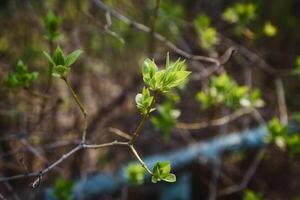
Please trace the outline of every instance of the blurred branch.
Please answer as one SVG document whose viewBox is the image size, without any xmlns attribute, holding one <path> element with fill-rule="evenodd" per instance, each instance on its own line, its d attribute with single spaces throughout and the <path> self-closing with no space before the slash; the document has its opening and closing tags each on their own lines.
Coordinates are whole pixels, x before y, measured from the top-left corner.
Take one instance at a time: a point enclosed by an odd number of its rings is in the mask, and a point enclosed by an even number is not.
<svg viewBox="0 0 300 200">
<path fill-rule="evenodd" d="M 218 32 L 218 37 L 220 37 L 223 42 L 229 46 L 232 46 L 246 58 L 251 62 L 254 63 L 263 70 L 270 74 L 275 75 L 283 76 L 284 75 L 289 75 L 291 74 L 291 70 L 279 69 L 275 69 L 262 58 L 259 55 L 252 51 L 242 45 L 239 44 L 223 35 L 219 33 Z"/>
<path fill-rule="evenodd" d="M 155 32 L 153 32 L 153 37 L 160 41 L 170 48 L 175 52 L 184 57 L 188 59 L 206 62 L 211 63 L 218 65 L 222 65 L 229 61 L 215 58 L 197 55 L 193 55 L 183 50 L 178 47 L 164 36 L 159 33 Z M 151 28 L 145 25 L 132 20 L 125 16 L 119 12 L 109 7 L 104 3 L 100 0 L 90 0 L 96 5 L 105 12 L 108 12 L 113 16 L 128 25 L 136 29 L 147 33 L 151 33 Z"/>
<path fill-rule="evenodd" d="M 215 200 L 217 197 L 218 180 L 220 176 L 221 170 L 221 161 L 218 157 L 218 159 L 215 159 L 212 163 L 212 175 L 211 180 L 209 186 L 209 196 L 208 200 Z"/>
<path fill-rule="evenodd" d="M 154 36 L 156 20 L 157 20 L 160 6 L 160 0 L 156 0 L 156 2 L 155 7 L 153 12 L 154 12 L 153 16 L 151 20 L 150 27 L 150 33 L 149 48 L 149 52 L 152 58 L 153 56 L 154 51 L 155 53 L 155 40 Z"/>
<path fill-rule="evenodd" d="M 287 125 L 288 121 L 288 115 L 286 102 L 285 97 L 284 87 L 283 84 L 282 79 L 278 78 L 275 81 L 276 92 L 277 92 L 278 105 L 280 116 L 280 120 L 282 124 Z"/>
<path fill-rule="evenodd" d="M 64 78 L 63 80 L 64 80 L 68 87 L 71 92 L 72 96 L 76 102 L 78 106 L 79 107 L 84 119 L 83 131 L 82 138 L 82 143 L 85 143 L 86 139 L 87 128 L 88 124 L 88 116 L 87 112 L 79 98 L 73 89 L 70 82 L 68 78 Z"/>
<path fill-rule="evenodd" d="M 202 121 L 204 122 L 194 123 L 185 123 L 181 122 L 177 123 L 176 127 L 180 129 L 196 130 L 206 128 L 210 126 L 220 126 L 226 124 L 235 120 L 244 115 L 245 115 L 249 114 L 253 112 L 253 109 L 248 108 L 244 108 L 236 111 L 235 112 L 220 118 L 209 121 L 211 122 Z"/>
<path fill-rule="evenodd" d="M 223 190 L 217 195 L 222 196 L 230 195 L 230 194 L 242 191 L 247 188 L 248 185 L 251 179 L 254 175 L 262 159 L 266 149 L 264 148 L 260 150 L 259 150 L 251 164 L 247 170 L 240 184 L 229 187 Z"/>
<path fill-rule="evenodd" d="M 109 130 L 111 132 L 124 138 L 130 140 L 132 139 L 132 137 L 126 133 L 116 128 L 110 127 Z"/>
</svg>

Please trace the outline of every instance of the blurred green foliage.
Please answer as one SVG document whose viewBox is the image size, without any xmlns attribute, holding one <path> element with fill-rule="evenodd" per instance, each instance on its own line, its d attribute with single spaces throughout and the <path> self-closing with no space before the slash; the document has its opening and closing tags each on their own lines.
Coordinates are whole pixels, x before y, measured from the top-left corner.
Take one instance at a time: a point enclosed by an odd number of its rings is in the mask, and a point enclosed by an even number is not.
<svg viewBox="0 0 300 200">
<path fill-rule="evenodd" d="M 74 182 L 70 180 L 66 180 L 66 179 L 59 177 L 61 178 L 57 178 L 54 185 L 54 191 L 53 193 L 54 195 L 57 200 L 71 200 L 73 199 L 72 195 L 72 191 L 74 186 Z"/>
<path fill-rule="evenodd" d="M 4 84 L 9 88 L 14 89 L 24 87 L 24 88 L 28 88 L 33 81 L 37 79 L 38 75 L 38 72 L 35 71 L 31 72 L 28 69 L 27 65 L 22 62 L 24 61 L 20 60 L 17 63 L 15 71 L 11 72 L 9 72 L 4 81 Z"/>
<path fill-rule="evenodd" d="M 59 37 L 60 35 L 59 28 L 62 23 L 62 18 L 59 16 L 55 15 L 53 11 L 49 11 L 45 18 L 44 17 L 44 22 L 45 32 L 46 30 L 45 36 L 48 40 L 53 41 Z"/>
<path fill-rule="evenodd" d="M 278 148 L 284 151 L 286 151 L 292 156 L 300 153 L 300 134 L 298 133 L 291 133 L 288 128 L 288 125 L 283 125 L 278 118 L 273 118 L 268 124 L 268 130 L 270 134 L 267 138 L 267 142 L 275 144 Z"/>
<path fill-rule="evenodd" d="M 200 14 L 202 15 L 198 15 L 194 20 L 194 25 L 200 39 L 200 43 L 201 47 L 209 51 L 212 51 L 215 44 L 216 45 L 218 42 L 217 32 L 215 28 L 211 27 L 211 20 L 208 15 Z"/>
<path fill-rule="evenodd" d="M 275 26 L 271 23 L 270 22 L 266 22 L 264 26 L 264 29 L 263 30 L 266 35 L 270 37 L 272 37 L 276 35 L 277 34 L 277 30 Z"/>
<path fill-rule="evenodd" d="M 250 3 L 236 3 L 231 6 L 225 9 L 222 16 L 225 21 L 232 24 L 235 24 L 235 32 L 237 35 L 241 35 L 252 21 L 256 19 L 257 15 L 257 11 L 256 4 Z"/>
<path fill-rule="evenodd" d="M 180 110 L 174 108 L 174 105 L 172 101 L 168 100 L 169 101 L 166 101 L 162 104 L 158 106 L 157 107 L 158 114 L 152 117 L 151 120 L 151 121 L 156 128 L 161 131 L 161 132 L 166 140 L 170 138 L 172 129 L 174 128 L 180 115 Z"/>
<path fill-rule="evenodd" d="M 223 73 L 222 75 L 216 76 L 211 77 L 211 80 L 207 89 L 208 90 L 197 92 L 196 98 L 199 102 L 203 110 L 207 109 L 215 105 L 222 104 L 229 108 L 233 109 L 237 109 L 241 107 L 260 107 L 265 104 L 261 98 L 260 91 L 257 89 L 250 91 L 247 86 L 239 86 L 227 73 Z"/>
<path fill-rule="evenodd" d="M 243 200 L 262 200 L 261 194 L 257 192 L 255 192 L 249 189 L 248 189 L 244 191 Z"/>
<path fill-rule="evenodd" d="M 130 182 L 134 184 L 140 185 L 144 183 L 144 178 L 146 171 L 139 163 L 129 163 L 125 170 L 125 173 Z"/>
</svg>

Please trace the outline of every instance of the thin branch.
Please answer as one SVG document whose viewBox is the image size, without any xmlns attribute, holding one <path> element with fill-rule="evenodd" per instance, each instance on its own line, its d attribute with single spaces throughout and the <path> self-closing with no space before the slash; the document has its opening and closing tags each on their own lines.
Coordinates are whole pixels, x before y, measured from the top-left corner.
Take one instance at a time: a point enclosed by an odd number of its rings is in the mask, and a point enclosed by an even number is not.
<svg viewBox="0 0 300 200">
<path fill-rule="evenodd" d="M 84 147 L 80 144 L 78 145 L 70 151 L 67 153 L 62 155 L 58 160 L 53 163 L 48 167 L 39 172 L 38 173 L 38 177 L 32 184 L 32 188 L 36 188 L 40 183 L 42 179 L 44 174 L 45 174 L 55 167 L 61 163 L 65 160 L 67 159 L 78 151 L 82 149 Z"/>
<path fill-rule="evenodd" d="M 140 163 L 143 168 L 150 174 L 153 175 L 152 171 L 148 168 L 146 164 L 141 158 L 133 146 L 134 145 L 129 145 L 129 147 L 133 154 L 137 159 Z"/>
<path fill-rule="evenodd" d="M 120 142 L 115 140 L 115 141 L 109 143 L 99 144 L 83 144 L 83 148 L 86 149 L 97 149 L 105 147 L 113 146 L 118 145 L 128 146 L 128 142 Z"/>
<path fill-rule="evenodd" d="M 83 149 L 97 149 L 112 146 L 118 145 L 125 146 L 129 146 L 128 142 L 124 142 L 114 141 L 112 142 L 100 144 L 95 144 L 89 145 L 91 144 L 86 144 L 80 143 L 76 145 L 76 146 L 66 153 L 62 155 L 59 159 L 54 162 L 48 167 L 38 172 L 33 172 L 25 174 L 21 174 L 9 177 L 0 177 L 0 182 L 8 181 L 13 180 L 31 177 L 39 177 L 32 183 L 32 187 L 35 188 L 38 186 L 42 179 L 44 175 L 50 171 L 58 165 L 64 161 L 69 158 L 74 154 L 79 151 Z"/>
<path fill-rule="evenodd" d="M 160 0 L 156 0 L 156 4 L 155 5 L 153 17 L 152 17 L 150 25 L 150 32 L 149 49 L 150 54 L 153 58 L 153 54 L 155 50 L 155 46 L 156 46 L 155 44 L 154 35 L 153 33 L 155 32 L 155 28 L 156 20 L 157 20 L 160 6 Z"/>
<path fill-rule="evenodd" d="M 163 43 L 177 53 L 182 56 L 188 59 L 206 62 L 211 63 L 218 65 L 222 64 L 219 60 L 215 58 L 197 55 L 194 55 L 190 54 L 183 50 L 178 47 L 164 36 L 159 33 L 155 32 L 153 32 L 153 34 L 154 38 L 155 38 Z M 92 0 L 95 4 L 96 5 L 105 12 L 108 12 L 113 16 L 128 25 L 140 31 L 148 33 L 151 33 L 151 28 L 145 25 L 132 20 L 115 10 L 109 7 L 104 3 L 100 0 Z"/>
<path fill-rule="evenodd" d="M 110 127 L 109 130 L 111 132 L 124 138 L 130 140 L 132 139 L 132 137 L 126 133 L 116 128 Z"/>
<path fill-rule="evenodd" d="M 248 185 L 250 181 L 254 175 L 264 155 L 266 151 L 266 149 L 264 148 L 260 150 L 259 151 L 256 155 L 251 164 L 247 170 L 240 184 L 229 187 L 221 191 L 220 190 L 219 196 L 223 196 L 232 194 L 233 193 L 239 192 L 245 189 Z"/>
<path fill-rule="evenodd" d="M 280 120 L 282 124 L 286 125 L 288 122 L 288 118 L 287 107 L 285 97 L 285 93 L 283 84 L 282 79 L 278 78 L 277 78 L 275 82 L 276 89 L 278 102 L 278 106 L 280 115 Z"/>
<path fill-rule="evenodd" d="M 212 120 L 213 121 L 207 122 L 205 121 L 197 123 L 183 123 L 181 122 L 177 123 L 176 127 L 180 129 L 195 130 L 206 128 L 210 126 L 220 126 L 226 124 L 235 120 L 244 115 L 251 114 L 249 113 L 253 112 L 253 109 L 245 108 L 236 111 L 230 114 L 220 118 Z"/>
<path fill-rule="evenodd" d="M 87 128 L 88 124 L 88 115 L 86 109 L 85 110 L 84 106 L 75 92 L 72 87 L 70 82 L 68 78 L 63 78 L 63 79 L 67 85 L 69 89 L 71 92 L 72 96 L 76 102 L 79 107 L 84 119 L 83 126 L 82 143 L 85 143 L 86 139 Z"/>
</svg>

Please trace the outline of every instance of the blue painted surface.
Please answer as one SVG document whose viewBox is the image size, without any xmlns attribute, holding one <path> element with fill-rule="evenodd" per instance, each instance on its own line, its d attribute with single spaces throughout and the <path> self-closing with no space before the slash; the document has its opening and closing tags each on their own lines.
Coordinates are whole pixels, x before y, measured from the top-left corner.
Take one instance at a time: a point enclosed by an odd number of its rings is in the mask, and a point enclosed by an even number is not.
<svg viewBox="0 0 300 200">
<path fill-rule="evenodd" d="M 197 143 L 186 147 L 180 150 L 171 152 L 166 154 L 157 154 L 144 159 L 144 160 L 151 169 L 157 161 L 170 161 L 172 166 L 172 170 L 175 170 L 179 168 L 183 168 L 199 158 L 199 156 L 208 161 L 213 161 L 219 158 L 220 153 L 227 151 L 233 151 L 250 148 L 256 148 L 263 145 L 265 136 L 268 134 L 266 127 L 259 127 L 238 133 L 234 133 L 217 137 L 211 140 Z M 101 195 L 114 193 L 119 190 L 122 186 L 128 182 L 128 180 L 124 172 L 126 165 L 121 167 L 117 176 L 110 174 L 99 174 L 77 182 L 73 192 L 74 199 L 86 199 L 94 197 L 98 197 Z M 54 200 L 51 189 L 47 189 L 46 192 L 46 200 Z M 173 185 L 175 188 L 178 183 L 182 187 L 182 181 Z M 162 195 L 161 200 L 170 200 Z M 187 187 L 185 191 L 189 191 Z"/>
</svg>

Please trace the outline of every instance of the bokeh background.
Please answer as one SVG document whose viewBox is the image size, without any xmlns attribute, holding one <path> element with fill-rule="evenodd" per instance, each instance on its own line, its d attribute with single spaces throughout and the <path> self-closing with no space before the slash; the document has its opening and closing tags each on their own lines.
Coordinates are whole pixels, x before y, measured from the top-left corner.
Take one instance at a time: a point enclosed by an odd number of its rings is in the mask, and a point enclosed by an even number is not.
<svg viewBox="0 0 300 200">
<path fill-rule="evenodd" d="M 97 0 L 48 0 L 44 1 L 28 0 L 1 0 L 0 5 L 0 139 L 0 176 L 5 177 L 37 171 L 48 166 L 80 141 L 82 126 L 81 114 L 64 82 L 53 77 L 51 87 L 47 89 L 49 64 L 42 51 L 50 52 L 58 45 L 67 53 L 81 48 L 84 52 L 72 68 L 69 77 L 72 85 L 89 113 L 88 134 L 88 143 L 102 143 L 121 138 L 108 130 L 113 127 L 130 134 L 134 131 L 141 117 L 136 107 L 134 97 L 144 86 L 140 68 L 145 58 L 153 58 L 158 66 L 163 66 L 168 52 L 173 61 L 179 58 L 186 59 L 186 68 L 193 72 L 187 83 L 180 89 L 173 91 L 171 95 L 160 97 L 157 102 L 160 107 L 146 124 L 136 146 L 143 157 L 175 151 L 201 141 L 208 141 L 215 137 L 267 125 L 268 121 L 276 116 L 283 125 L 296 118 L 299 107 L 300 36 L 298 32 L 300 25 L 299 1 L 295 0 L 251 1 L 235 0 L 109 0 L 101 1 L 116 12 L 148 27 L 150 31 L 136 29 L 136 25 L 119 19 L 97 4 Z M 223 153 L 215 165 L 200 158 L 175 172 L 180 174 L 188 173 L 190 177 L 185 183 L 166 192 L 163 188 L 164 183 L 153 184 L 148 181 L 139 186 L 128 184 L 123 185 L 112 194 L 96 195 L 92 199 L 243 199 L 251 200 L 262 199 L 296 199 L 300 197 L 299 170 L 300 164 L 297 152 L 300 144 L 299 139 L 295 139 L 294 146 L 296 154 L 291 155 L 288 148 L 278 148 L 278 143 L 267 145 L 261 157 L 261 148 L 241 148 L 237 151 Z M 40 186 L 35 189 L 29 187 L 34 178 L 29 178 L 0 182 L 0 193 L 3 199 L 46 199 L 45 191 L 51 187 L 54 191 L 56 199 L 72 199 L 72 191 L 76 182 L 101 173 L 109 173 L 118 176 L 119 168 L 135 158 L 121 146 L 97 150 L 81 151 L 65 161 L 52 171 L 46 174 Z M 212 120 L 243 111 L 245 105 L 238 102 L 233 106 L 221 103 L 204 108 L 205 100 L 199 100 L 199 92 L 209 90 L 212 77 L 217 77 L 225 73 L 238 85 L 247 87 L 250 92 L 256 87 L 260 92 L 261 105 L 255 107 L 256 115 L 247 113 L 215 126 Z M 5 84 L 9 73 L 15 70 L 16 64 L 20 58 L 27 64 L 29 70 L 39 72 L 39 76 L 27 87 L 10 88 Z M 52 43 L 46 36 L 45 19 L 49 11 L 60 17 L 59 36 Z M 213 63 L 196 60 L 179 52 L 172 45 L 191 55 L 200 55 L 228 60 L 223 66 L 217 66 Z M 235 191 L 226 193 L 227 189 L 232 186 L 238 186 L 248 173 L 248 169 L 253 169 L 253 173 L 245 185 Z M 205 126 L 191 129 L 183 127 L 181 123 L 205 123 Z M 187 195 L 173 197 L 170 191 L 178 191 Z M 154 32 L 166 37 L 160 40 L 155 37 Z M 230 57 L 230 48 L 234 48 L 236 52 Z"/>
</svg>

